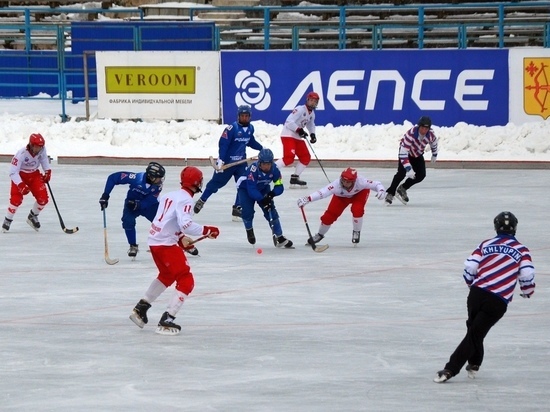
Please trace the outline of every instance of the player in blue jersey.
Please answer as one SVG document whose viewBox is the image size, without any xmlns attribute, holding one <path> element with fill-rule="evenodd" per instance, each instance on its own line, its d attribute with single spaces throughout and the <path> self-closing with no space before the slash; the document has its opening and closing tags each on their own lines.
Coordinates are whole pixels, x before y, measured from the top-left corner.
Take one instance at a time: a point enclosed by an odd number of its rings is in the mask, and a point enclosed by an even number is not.
<svg viewBox="0 0 550 412">
<path fill-rule="evenodd" d="M 293 242 L 289 240 L 283 235 L 278 213 L 275 206 L 273 199 L 283 193 L 284 189 L 281 173 L 275 164 L 273 152 L 269 149 L 262 149 L 258 155 L 258 160 L 247 167 L 245 175 L 240 178 L 237 184 L 238 188 L 238 195 L 240 199 L 242 208 L 242 218 L 246 231 L 248 240 L 250 244 L 254 245 L 256 240 L 253 228 L 253 220 L 255 212 L 254 207 L 257 202 L 262 209 L 265 219 L 269 222 L 272 232 L 275 247 L 292 248 Z M 270 188 L 273 181 L 273 189 Z"/>
<path fill-rule="evenodd" d="M 385 201 L 386 205 L 391 205 L 395 195 L 405 206 L 409 201 L 407 190 L 414 185 L 423 181 L 426 175 L 426 171 L 425 160 L 423 154 L 427 145 L 430 145 L 432 154 L 431 159 L 431 163 L 436 163 L 438 152 L 438 141 L 431 127 L 432 122 L 429 116 L 422 116 L 419 120 L 417 125 L 406 132 L 400 142 L 398 158 L 398 168 L 388 189 Z"/>
<path fill-rule="evenodd" d="M 254 126 L 250 123 L 251 115 L 251 107 L 247 105 L 242 105 L 238 107 L 238 119 L 230 125 L 225 128 L 219 140 L 219 152 L 216 167 L 221 168 L 224 164 L 232 163 L 246 159 L 246 146 L 256 150 L 260 150 L 264 147 L 254 138 Z M 206 185 L 205 190 L 197 201 L 194 206 L 194 213 L 198 214 L 210 196 L 226 185 L 233 176 L 235 183 L 245 172 L 247 167 L 246 163 L 242 163 L 223 170 L 216 170 L 211 179 Z M 241 221 L 241 207 L 237 193 L 232 210 L 233 221 Z"/>
<path fill-rule="evenodd" d="M 143 215 L 147 220 L 152 221 L 156 214 L 158 207 L 158 197 L 162 190 L 162 186 L 165 175 L 165 170 L 163 166 L 155 162 L 151 162 L 147 167 L 145 172 L 138 173 L 122 171 L 111 174 L 107 179 L 104 191 L 99 201 L 102 210 L 107 209 L 111 191 L 112 191 L 115 185 L 129 185 L 129 187 L 124 204 L 122 218 L 122 226 L 125 232 L 129 245 L 128 256 L 134 258 L 138 252 L 138 246 L 136 238 L 136 218 Z"/>
<path fill-rule="evenodd" d="M 515 287 L 518 282 L 521 290 L 520 297 L 529 298 L 533 295 L 535 288 L 535 273 L 529 249 L 518 241 L 515 237 L 518 220 L 511 212 L 505 211 L 497 215 L 494 219 L 495 237 L 483 241 L 466 260 L 463 275 L 465 281 L 470 289 L 467 301 L 468 317 L 466 322 L 467 328 L 466 336 L 454 351 L 444 369 L 437 372 L 434 382 L 441 383 L 446 381 L 459 373 L 464 364 L 468 363 L 466 369 L 470 378 L 474 378 L 482 363 L 484 356 L 484 339 L 490 330 L 504 315 L 507 310 L 507 306 L 512 300 Z"/>
</svg>

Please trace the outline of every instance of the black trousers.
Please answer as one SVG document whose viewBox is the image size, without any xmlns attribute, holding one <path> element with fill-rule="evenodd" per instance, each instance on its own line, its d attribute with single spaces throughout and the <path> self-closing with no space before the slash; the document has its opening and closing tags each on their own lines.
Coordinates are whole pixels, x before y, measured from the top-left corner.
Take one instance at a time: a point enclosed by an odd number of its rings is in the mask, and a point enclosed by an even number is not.
<svg viewBox="0 0 550 412">
<path fill-rule="evenodd" d="M 403 183 L 403 187 L 407 190 L 412 186 L 424 180 L 426 173 L 425 159 L 422 155 L 418 157 L 409 156 L 409 161 L 413 170 L 414 170 L 416 175 L 414 179 L 407 178 L 405 182 Z M 400 161 L 398 161 L 398 168 L 397 172 L 394 176 L 392 182 L 390 186 L 386 192 L 394 196 L 397 188 L 401 182 L 406 176 L 406 172 L 405 169 Z"/>
<path fill-rule="evenodd" d="M 468 318 L 466 322 L 467 332 L 464 338 L 451 356 L 445 368 L 451 371 L 454 375 L 458 374 L 466 362 L 473 365 L 481 365 L 484 357 L 484 347 L 483 342 L 490 329 L 503 317 L 507 309 L 507 303 L 495 294 L 473 286 L 470 290 L 467 300 Z"/>
</svg>

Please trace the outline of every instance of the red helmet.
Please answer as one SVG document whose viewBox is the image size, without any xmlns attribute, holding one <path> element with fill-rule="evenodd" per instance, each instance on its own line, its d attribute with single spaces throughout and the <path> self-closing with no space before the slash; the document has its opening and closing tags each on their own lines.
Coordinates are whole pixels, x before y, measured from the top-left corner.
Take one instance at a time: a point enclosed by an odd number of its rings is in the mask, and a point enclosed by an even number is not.
<svg viewBox="0 0 550 412">
<path fill-rule="evenodd" d="M 357 180 L 357 170 L 349 167 L 348 168 L 344 170 L 341 174 L 341 179 L 343 179 L 354 182 Z"/>
<path fill-rule="evenodd" d="M 29 144 L 41 147 L 44 147 L 45 145 L 45 140 L 41 134 L 37 133 L 34 133 L 30 135 L 29 140 Z"/>
<path fill-rule="evenodd" d="M 306 97 L 306 101 L 308 99 L 315 99 L 319 100 L 320 99 L 318 93 L 311 91 L 313 92 L 309 92 Z"/>
<path fill-rule="evenodd" d="M 203 181 L 203 174 L 197 167 L 191 166 L 186 166 L 181 172 L 180 177 L 180 181 L 181 187 L 189 189 L 194 193 L 201 192 Z"/>
</svg>

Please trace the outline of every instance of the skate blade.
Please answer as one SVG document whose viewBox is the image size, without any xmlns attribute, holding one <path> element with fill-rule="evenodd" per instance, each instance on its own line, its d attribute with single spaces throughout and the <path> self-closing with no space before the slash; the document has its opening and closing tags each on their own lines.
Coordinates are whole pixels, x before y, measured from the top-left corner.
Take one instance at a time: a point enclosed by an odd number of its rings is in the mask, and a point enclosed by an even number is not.
<svg viewBox="0 0 550 412">
<path fill-rule="evenodd" d="M 139 327 L 143 329 L 145 324 L 140 317 L 139 317 L 134 313 L 132 313 L 129 317 L 129 319 L 133 322 Z"/>
<path fill-rule="evenodd" d="M 158 326 L 155 332 L 158 334 L 163 335 L 178 335 L 180 332 L 180 330 L 176 328 L 166 327 L 162 326 Z"/>
<path fill-rule="evenodd" d="M 307 185 L 300 185 L 292 184 L 288 187 L 291 189 L 306 189 L 308 188 Z"/>
<path fill-rule="evenodd" d="M 399 200 L 403 205 L 407 205 L 409 203 L 405 201 L 400 197 L 400 196 L 396 194 L 397 195 L 393 198 L 395 199 L 395 198 Z"/>
<path fill-rule="evenodd" d="M 242 222 L 242 218 L 237 216 L 232 216 L 232 221 L 235 222 Z"/>
<path fill-rule="evenodd" d="M 36 228 L 32 223 L 30 220 L 25 221 L 29 224 L 28 225 L 36 231 L 38 232 L 39 230 L 39 228 Z"/>
</svg>

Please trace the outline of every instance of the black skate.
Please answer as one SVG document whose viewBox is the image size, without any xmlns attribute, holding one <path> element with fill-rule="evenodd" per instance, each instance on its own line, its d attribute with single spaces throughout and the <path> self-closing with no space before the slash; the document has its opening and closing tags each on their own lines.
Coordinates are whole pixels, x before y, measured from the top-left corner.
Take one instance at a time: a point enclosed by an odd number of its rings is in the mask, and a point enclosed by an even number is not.
<svg viewBox="0 0 550 412">
<path fill-rule="evenodd" d="M 298 175 L 294 174 L 292 174 L 290 180 L 290 188 L 298 188 L 303 189 L 307 188 L 307 182 L 300 180 Z"/>
<path fill-rule="evenodd" d="M 156 333 L 164 335 L 174 335 L 179 334 L 181 330 L 181 326 L 174 323 L 175 317 L 172 317 L 168 312 L 164 312 L 158 324 L 157 328 Z"/>
<path fill-rule="evenodd" d="M 187 250 L 184 251 L 193 256 L 198 256 L 199 254 L 199 252 L 197 248 L 193 246 L 191 249 Z"/>
<path fill-rule="evenodd" d="M 135 260 L 135 256 L 136 257 L 139 250 L 138 245 L 136 244 L 131 244 L 129 249 L 128 252 L 128 256 L 132 258 L 132 260 Z"/>
<path fill-rule="evenodd" d="M 355 229 L 352 233 L 352 243 L 354 244 L 358 244 L 360 241 L 360 231 L 355 231 Z"/>
<path fill-rule="evenodd" d="M 454 376 L 453 374 L 450 370 L 445 369 L 438 371 L 435 378 L 432 380 L 437 383 L 441 383 L 445 382 Z"/>
<path fill-rule="evenodd" d="M 475 379 L 476 374 L 479 370 L 479 365 L 476 365 L 468 364 L 465 369 L 468 373 L 468 377 L 471 379 Z"/>
<path fill-rule="evenodd" d="M 195 214 L 198 214 L 201 210 L 206 202 L 201 199 L 200 197 L 195 204 L 193 210 Z"/>
<path fill-rule="evenodd" d="M 38 220 L 38 215 L 33 213 L 31 209 L 27 219 L 27 223 L 35 230 L 37 231 L 39 230 L 41 226 L 39 221 Z"/>
<path fill-rule="evenodd" d="M 242 208 L 243 207 L 234 205 L 232 208 L 232 221 L 237 222 L 242 222 Z"/>
<path fill-rule="evenodd" d="M 306 245 L 313 245 L 321 241 L 324 237 L 325 236 L 318 233 L 313 236 L 313 237 L 308 239 Z"/>
<path fill-rule="evenodd" d="M 2 230 L 4 233 L 9 231 L 11 224 L 13 220 L 6 217 L 5 218 L 2 226 Z"/>
<path fill-rule="evenodd" d="M 401 185 L 397 188 L 396 192 L 396 196 L 398 200 L 400 200 L 406 206 L 409 201 L 409 200 L 406 189 L 402 187 L 404 186 L 402 185 Z"/>
<path fill-rule="evenodd" d="M 247 238 L 249 243 L 253 245 L 256 243 L 256 240 L 253 228 L 249 228 L 251 229 L 246 229 Z"/>
<path fill-rule="evenodd" d="M 394 197 L 394 196 L 388 193 L 387 192 L 385 200 L 385 204 L 388 206 L 392 204 Z"/>
<path fill-rule="evenodd" d="M 276 247 L 279 248 L 293 249 L 293 242 L 289 240 L 282 235 L 277 237 L 276 235 L 273 235 L 274 241 Z"/>
<path fill-rule="evenodd" d="M 147 312 L 151 305 L 142 298 L 136 305 L 133 311 L 129 317 L 129 319 L 133 321 L 138 327 L 142 328 L 148 323 Z"/>
</svg>

